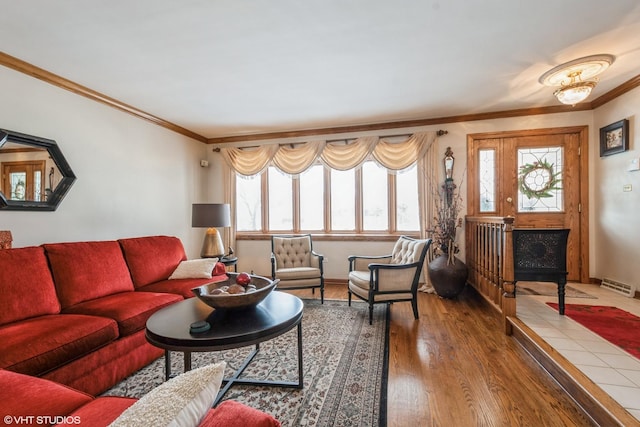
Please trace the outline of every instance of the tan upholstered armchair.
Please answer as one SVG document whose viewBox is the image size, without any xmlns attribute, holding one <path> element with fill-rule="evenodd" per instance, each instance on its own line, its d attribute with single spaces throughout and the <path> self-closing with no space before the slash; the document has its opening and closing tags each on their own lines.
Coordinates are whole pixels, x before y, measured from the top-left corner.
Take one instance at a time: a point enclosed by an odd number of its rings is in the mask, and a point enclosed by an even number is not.
<svg viewBox="0 0 640 427">
<path fill-rule="evenodd" d="M 315 292 L 315 288 L 320 288 L 321 300 L 323 304 L 324 299 L 323 255 L 315 253 L 313 249 L 311 235 L 304 235 L 300 236 L 272 236 L 271 254 L 272 280 L 279 279 L 278 288 L 283 290 L 292 289 L 312 288 L 312 292 Z"/>
<path fill-rule="evenodd" d="M 403 301 L 411 301 L 415 319 L 419 319 L 417 304 L 417 292 L 418 284 L 427 252 L 432 239 L 418 240 L 405 236 L 401 236 L 396 243 L 391 254 L 382 256 L 349 256 L 348 295 L 349 306 L 353 295 L 369 303 L 369 323 L 372 324 L 373 308 L 374 303 L 387 303 Z"/>
</svg>

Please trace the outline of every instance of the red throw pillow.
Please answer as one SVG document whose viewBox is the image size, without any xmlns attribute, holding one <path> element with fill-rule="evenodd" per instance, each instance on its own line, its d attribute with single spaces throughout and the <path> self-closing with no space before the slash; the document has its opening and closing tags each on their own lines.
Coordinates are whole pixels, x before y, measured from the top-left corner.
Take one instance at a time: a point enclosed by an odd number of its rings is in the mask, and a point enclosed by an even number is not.
<svg viewBox="0 0 640 427">
<path fill-rule="evenodd" d="M 212 427 L 216 426 L 235 427 L 244 427 L 248 426 L 257 427 L 280 427 L 281 423 L 269 414 L 232 400 L 226 400 L 208 413 L 199 425 L 199 427 Z"/>
<path fill-rule="evenodd" d="M 217 262 L 213 270 L 212 275 L 213 276 L 226 275 L 226 268 L 224 264 L 220 262 Z"/>
</svg>

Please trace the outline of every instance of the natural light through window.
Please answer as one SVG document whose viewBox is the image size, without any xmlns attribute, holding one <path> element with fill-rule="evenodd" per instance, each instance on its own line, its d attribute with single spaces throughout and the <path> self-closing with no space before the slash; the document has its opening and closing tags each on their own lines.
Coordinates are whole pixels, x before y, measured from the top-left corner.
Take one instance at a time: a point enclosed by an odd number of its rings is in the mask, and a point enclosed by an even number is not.
<svg viewBox="0 0 640 427">
<path fill-rule="evenodd" d="M 249 178 L 238 176 L 236 180 L 236 209 L 237 231 L 251 231 L 260 230 L 262 217 L 261 192 L 261 181 L 260 176 L 255 176 Z"/>
<path fill-rule="evenodd" d="M 292 187 L 292 178 L 280 172 L 275 168 L 270 167 L 268 171 L 269 216 L 269 229 L 274 230 L 293 230 L 293 210 Z"/>
<path fill-rule="evenodd" d="M 365 162 L 362 168 L 363 227 L 364 230 L 386 230 L 388 227 L 388 201 L 387 186 L 388 174 L 386 169 L 379 167 L 373 162 Z"/>
<path fill-rule="evenodd" d="M 322 165 L 315 165 L 305 172 L 301 174 L 299 178 L 300 184 L 300 229 L 309 231 L 316 230 L 324 230 L 324 199 L 322 196 L 324 193 L 324 169 Z"/>
<path fill-rule="evenodd" d="M 330 175 L 331 179 L 331 229 L 341 231 L 351 231 L 355 230 L 355 169 L 344 171 L 332 170 Z"/>
<path fill-rule="evenodd" d="M 396 175 L 396 218 L 397 224 L 396 229 L 403 231 L 411 231 L 419 229 L 419 207 L 418 192 L 417 169 L 415 166 L 407 170 L 402 171 Z"/>
<path fill-rule="evenodd" d="M 328 234 L 377 234 L 416 233 L 419 229 L 418 175 L 416 166 L 393 174 L 371 161 L 367 161 L 359 168 L 343 171 L 328 168 L 321 164 L 314 165 L 300 175 L 292 177 L 271 166 L 262 174 L 249 178 L 238 175 L 236 179 L 236 216 L 237 230 L 240 234 L 301 233 Z"/>
</svg>

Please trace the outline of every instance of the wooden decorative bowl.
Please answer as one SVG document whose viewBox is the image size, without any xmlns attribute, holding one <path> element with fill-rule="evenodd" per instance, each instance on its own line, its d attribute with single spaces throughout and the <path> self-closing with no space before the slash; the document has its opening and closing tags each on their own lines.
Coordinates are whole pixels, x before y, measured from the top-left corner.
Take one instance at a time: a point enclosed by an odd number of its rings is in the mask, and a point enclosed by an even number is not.
<svg viewBox="0 0 640 427">
<path fill-rule="evenodd" d="M 236 278 L 239 273 L 227 272 L 228 279 L 220 282 L 206 284 L 192 289 L 193 294 L 207 305 L 216 309 L 225 309 L 229 310 L 236 309 L 243 309 L 255 306 L 265 299 L 269 294 L 276 287 L 279 280 L 277 279 L 273 281 L 265 277 L 254 275 L 250 275 L 251 280 L 250 284 L 255 286 L 255 291 L 235 294 L 214 294 L 214 291 L 236 284 Z"/>
</svg>

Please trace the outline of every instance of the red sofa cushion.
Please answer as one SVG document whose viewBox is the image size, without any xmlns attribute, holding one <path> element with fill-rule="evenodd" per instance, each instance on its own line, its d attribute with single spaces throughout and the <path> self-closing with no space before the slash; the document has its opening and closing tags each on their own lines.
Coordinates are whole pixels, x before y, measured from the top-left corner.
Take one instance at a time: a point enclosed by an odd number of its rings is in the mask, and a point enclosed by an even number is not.
<svg viewBox="0 0 640 427">
<path fill-rule="evenodd" d="M 180 240 L 176 237 L 164 236 L 150 236 L 137 238 L 121 239 L 119 241 L 132 277 L 134 285 L 137 288 L 159 281 L 167 279 L 176 268 L 180 262 L 187 259 L 184 248 Z"/>
<path fill-rule="evenodd" d="M 0 312 L 0 325 L 42 315 L 55 314 L 60 311 L 60 305 L 57 298 L 54 284 L 43 249 L 39 247 L 28 247 L 24 248 L 0 250 L 0 292 L 2 296 L 2 302 Z"/>
<path fill-rule="evenodd" d="M 99 242 L 83 242 L 48 244 L 43 245 L 51 267 L 57 292 L 62 308 L 72 306 L 81 302 L 120 292 L 134 290 L 130 274 L 123 256 L 120 246 L 117 241 L 101 241 Z"/>
<path fill-rule="evenodd" d="M 182 296 L 166 293 L 137 292 L 131 291 L 110 295 L 81 303 L 64 309 L 62 313 L 86 314 L 107 317 L 115 320 L 118 324 L 119 331 L 121 336 L 126 336 L 136 332 L 145 328 L 147 319 L 156 311 L 161 308 L 179 301 L 183 300 Z"/>
<path fill-rule="evenodd" d="M 92 401 L 93 397 L 60 384 L 50 381 L 0 369 L 0 413 L 5 421 L 5 425 L 48 425 L 52 424 L 43 422 L 45 416 L 51 417 L 64 416 L 78 408 Z M 25 420 L 28 416 L 34 417 L 30 423 Z M 3 417 L 12 417 L 9 422 Z M 23 417 L 22 422 L 16 417 Z M 44 417 L 39 419 L 36 417 Z"/>
<path fill-rule="evenodd" d="M 10 370 L 30 375 L 38 376 L 68 363 L 73 360 L 89 353 L 115 340 L 118 336 L 118 329 L 117 324 L 114 320 L 102 317 L 79 315 L 60 314 L 43 316 L 5 325 L 0 327 L 0 342 L 3 348 L 0 354 L 0 367 Z"/>
</svg>

